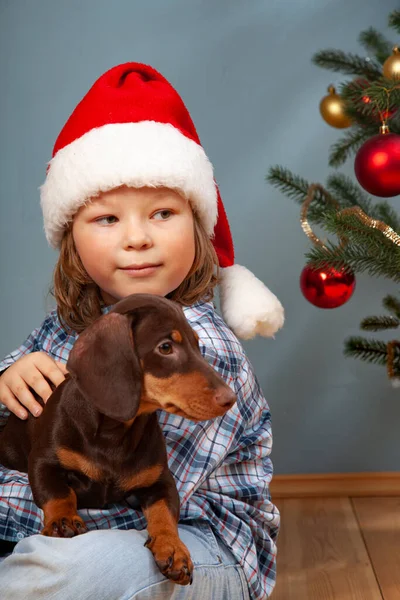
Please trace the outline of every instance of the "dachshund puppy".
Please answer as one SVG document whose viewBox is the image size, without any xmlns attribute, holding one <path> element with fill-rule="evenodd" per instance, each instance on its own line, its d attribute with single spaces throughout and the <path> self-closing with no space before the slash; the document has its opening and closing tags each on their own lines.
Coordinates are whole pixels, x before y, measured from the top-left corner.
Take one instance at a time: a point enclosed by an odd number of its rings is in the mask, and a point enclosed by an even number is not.
<svg viewBox="0 0 400 600">
<path fill-rule="evenodd" d="M 24 421 L 11 414 L 0 438 L 0 463 L 9 468 L 27 472 L 35 503 L 44 511 L 43 536 L 72 537 L 87 531 L 86 525 L 77 512 L 78 508 L 104 507 L 109 504 L 135 497 L 146 517 L 149 536 L 146 543 L 162 573 L 177 584 L 186 585 L 192 581 L 193 565 L 188 550 L 179 538 L 177 528 L 180 504 L 175 482 L 168 468 L 166 446 L 156 413 L 159 408 L 197 422 L 223 416 L 235 404 L 235 394 L 201 355 L 197 335 L 190 327 L 179 304 L 161 297 L 145 294 L 134 294 L 118 302 L 108 314 L 100 317 L 79 336 L 72 349 L 67 364 L 68 376 L 53 392 L 46 404 L 35 394 L 44 409 L 38 419 L 31 415 Z"/>
</svg>

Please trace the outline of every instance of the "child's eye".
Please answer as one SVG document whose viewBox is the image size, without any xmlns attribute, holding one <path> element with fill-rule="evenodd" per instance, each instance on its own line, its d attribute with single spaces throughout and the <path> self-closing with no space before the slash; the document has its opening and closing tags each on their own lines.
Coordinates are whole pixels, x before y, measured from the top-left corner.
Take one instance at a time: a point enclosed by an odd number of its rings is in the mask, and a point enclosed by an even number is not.
<svg viewBox="0 0 400 600">
<path fill-rule="evenodd" d="M 158 220 L 166 220 L 173 214 L 171 210 L 166 209 L 156 212 L 153 216 L 154 218 Z"/>
<path fill-rule="evenodd" d="M 100 217 L 95 220 L 96 223 L 109 224 L 110 224 L 118 219 L 116 217 L 112 215 L 110 215 L 106 216 Z"/>
</svg>

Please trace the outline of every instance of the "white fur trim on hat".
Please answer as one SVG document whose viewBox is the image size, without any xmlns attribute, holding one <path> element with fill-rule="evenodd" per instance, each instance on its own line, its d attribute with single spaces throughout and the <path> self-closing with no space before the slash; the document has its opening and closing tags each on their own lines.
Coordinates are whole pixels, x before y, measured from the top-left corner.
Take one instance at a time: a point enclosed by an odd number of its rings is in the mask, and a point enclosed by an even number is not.
<svg viewBox="0 0 400 600">
<path fill-rule="evenodd" d="M 135 123 L 109 124 L 93 129 L 58 151 L 51 161 L 45 182 L 40 189 L 45 231 L 48 242 L 54 248 L 59 246 L 66 225 L 81 206 L 100 193 L 124 185 L 133 187 L 154 186 L 164 186 L 179 190 L 191 203 L 198 213 L 209 236 L 212 235 L 217 218 L 217 193 L 213 175 L 213 168 L 202 147 L 184 135 L 176 128 L 170 124 L 151 121 L 143 121 Z"/>
<path fill-rule="evenodd" d="M 251 339 L 258 334 L 267 337 L 272 337 L 284 324 L 284 310 L 278 298 L 251 272 L 243 266 L 236 264 L 221 270 L 220 297 L 222 314 L 227 324 L 235 333 L 239 337 L 243 339 Z"/>
</svg>

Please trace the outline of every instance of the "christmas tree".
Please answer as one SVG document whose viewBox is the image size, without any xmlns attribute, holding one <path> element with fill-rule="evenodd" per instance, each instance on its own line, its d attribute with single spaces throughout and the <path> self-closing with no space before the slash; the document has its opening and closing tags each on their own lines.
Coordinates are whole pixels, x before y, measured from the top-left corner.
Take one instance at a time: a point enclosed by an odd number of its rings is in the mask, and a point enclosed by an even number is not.
<svg viewBox="0 0 400 600">
<path fill-rule="evenodd" d="M 336 169 L 345 163 L 352 155 L 356 155 L 354 180 L 336 171 L 327 178 L 326 185 L 312 184 L 282 166 L 271 167 L 265 179 L 301 205 L 301 222 L 305 232 L 314 244 L 307 256 L 306 272 L 315 276 L 348 278 L 346 301 L 351 294 L 351 280 L 357 272 L 365 272 L 372 276 L 382 276 L 400 283 L 400 217 L 387 201 L 378 201 L 369 196 L 388 197 L 400 195 L 400 50 L 373 27 L 359 34 L 358 42 L 369 54 L 364 57 L 333 49 L 319 51 L 311 58 L 317 66 L 350 76 L 339 85 L 338 94 L 333 86 L 328 87 L 329 94 L 321 101 L 320 110 L 323 117 L 332 127 L 349 129 L 330 149 L 329 165 Z M 394 340 L 388 343 L 375 339 L 359 336 L 347 338 L 344 354 L 386 366 L 393 382 L 400 382 L 400 341 Z M 391 294 L 383 298 L 384 315 L 365 317 L 360 326 L 362 330 L 374 332 L 398 328 L 400 324 L 400 300 Z M 317 238 L 311 228 L 310 223 L 320 225 L 327 233 L 335 235 L 334 240 L 323 243 Z M 400 10 L 389 14 L 389 26 L 400 34 Z M 335 307 L 328 304 L 324 308 Z"/>
</svg>

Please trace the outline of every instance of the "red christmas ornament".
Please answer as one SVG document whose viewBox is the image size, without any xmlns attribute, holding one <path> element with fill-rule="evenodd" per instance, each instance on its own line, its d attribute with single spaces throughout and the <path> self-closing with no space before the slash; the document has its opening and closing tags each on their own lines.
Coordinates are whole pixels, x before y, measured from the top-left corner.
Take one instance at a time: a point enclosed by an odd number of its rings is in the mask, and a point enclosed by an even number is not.
<svg viewBox="0 0 400 600">
<path fill-rule="evenodd" d="M 384 133 L 388 129 L 383 125 L 380 133 L 366 141 L 358 151 L 355 160 L 355 173 L 358 181 L 363 188 L 369 193 L 379 197 L 392 197 L 400 194 L 400 135 L 392 133 Z"/>
<path fill-rule="evenodd" d="M 339 307 L 346 303 L 351 297 L 355 288 L 355 277 L 353 273 L 335 269 L 331 267 L 327 268 L 316 269 L 306 266 L 303 270 L 300 277 L 300 287 L 304 296 L 310 303 L 319 308 L 330 309 Z"/>
</svg>

